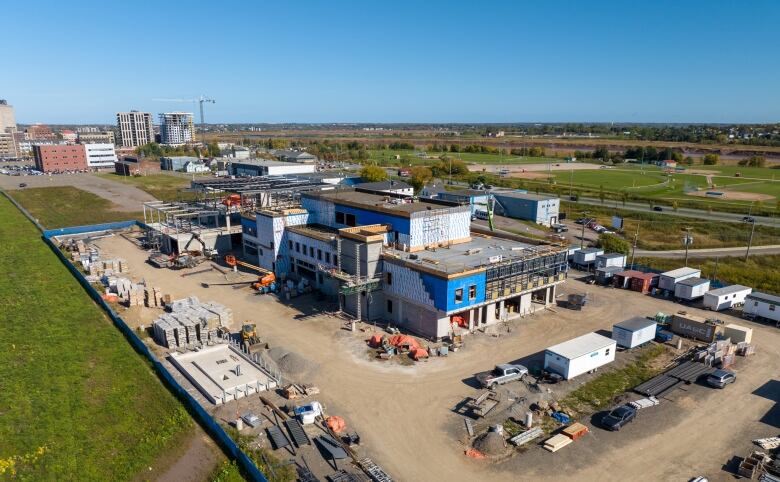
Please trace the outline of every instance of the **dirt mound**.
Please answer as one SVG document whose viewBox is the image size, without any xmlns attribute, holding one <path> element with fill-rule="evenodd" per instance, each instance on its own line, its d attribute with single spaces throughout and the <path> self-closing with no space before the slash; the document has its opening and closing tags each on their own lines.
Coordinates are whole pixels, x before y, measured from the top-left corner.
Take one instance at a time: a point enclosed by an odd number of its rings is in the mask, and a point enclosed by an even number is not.
<svg viewBox="0 0 780 482">
<path fill-rule="evenodd" d="M 476 449 L 489 456 L 497 456 L 503 454 L 506 449 L 505 442 L 503 436 L 496 432 L 489 432 L 479 436 L 473 444 Z"/>
<path fill-rule="evenodd" d="M 735 200 L 744 201 L 770 201 L 775 199 L 775 197 L 767 194 L 745 192 L 714 189 L 715 190 L 701 191 L 694 191 L 685 193 L 688 195 L 700 197 L 705 197 L 715 199 Z M 709 193 L 716 192 L 721 193 L 720 195 L 708 194 Z"/>
<path fill-rule="evenodd" d="M 267 353 L 269 357 L 273 360 L 284 375 L 291 376 L 298 376 L 311 373 L 310 372 L 317 366 L 309 360 L 298 354 L 280 347 L 272 347 Z"/>
</svg>

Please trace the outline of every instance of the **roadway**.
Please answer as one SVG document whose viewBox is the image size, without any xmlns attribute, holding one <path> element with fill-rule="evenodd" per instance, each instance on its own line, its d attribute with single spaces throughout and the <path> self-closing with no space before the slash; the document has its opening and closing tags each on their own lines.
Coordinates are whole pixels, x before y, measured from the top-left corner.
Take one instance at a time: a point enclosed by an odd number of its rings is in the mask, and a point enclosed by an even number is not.
<svg viewBox="0 0 780 482">
<path fill-rule="evenodd" d="M 747 249 L 746 245 L 741 247 L 718 248 L 700 249 L 690 249 L 688 252 L 688 258 L 700 258 L 704 257 L 708 258 L 727 257 L 740 257 L 745 255 Z M 658 251 L 644 250 L 636 250 L 635 256 L 640 257 L 669 258 L 685 258 L 685 249 Z M 769 255 L 780 254 L 780 245 L 764 245 L 762 246 L 754 246 L 750 248 L 750 255 Z"/>
<path fill-rule="evenodd" d="M 719 220 L 729 222 L 741 222 L 746 214 L 734 213 L 715 211 L 709 212 L 705 210 L 686 208 L 680 208 L 676 211 L 669 207 L 663 206 L 663 211 L 655 211 L 646 203 L 626 202 L 625 206 L 619 201 L 610 200 L 603 203 L 598 198 L 579 197 L 578 201 L 570 201 L 578 204 L 587 205 L 596 205 L 604 207 L 613 207 L 625 210 L 641 212 L 647 212 L 655 214 L 694 218 L 701 220 Z M 757 225 L 780 227 L 780 218 L 775 218 L 759 216 L 753 216 Z M 568 197 L 561 198 L 568 201 Z"/>
</svg>

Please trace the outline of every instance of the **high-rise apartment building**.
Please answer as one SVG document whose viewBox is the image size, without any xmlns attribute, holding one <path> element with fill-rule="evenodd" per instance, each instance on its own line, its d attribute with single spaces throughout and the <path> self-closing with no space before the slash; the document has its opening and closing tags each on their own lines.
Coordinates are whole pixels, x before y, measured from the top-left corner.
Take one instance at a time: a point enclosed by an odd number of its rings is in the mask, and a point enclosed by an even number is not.
<svg viewBox="0 0 780 482">
<path fill-rule="evenodd" d="M 177 146 L 193 142 L 194 138 L 194 134 L 193 113 L 173 112 L 171 113 L 163 113 L 159 115 L 160 121 L 160 130 L 161 144 Z"/>
<path fill-rule="evenodd" d="M 119 136 L 119 142 L 122 147 L 139 147 L 154 142 L 155 139 L 151 113 L 134 111 L 117 113 L 117 124 Z"/>
<path fill-rule="evenodd" d="M 18 156 L 18 150 L 15 135 L 17 129 L 13 107 L 7 103 L 5 99 L 0 99 L 0 158 L 14 158 Z"/>
</svg>

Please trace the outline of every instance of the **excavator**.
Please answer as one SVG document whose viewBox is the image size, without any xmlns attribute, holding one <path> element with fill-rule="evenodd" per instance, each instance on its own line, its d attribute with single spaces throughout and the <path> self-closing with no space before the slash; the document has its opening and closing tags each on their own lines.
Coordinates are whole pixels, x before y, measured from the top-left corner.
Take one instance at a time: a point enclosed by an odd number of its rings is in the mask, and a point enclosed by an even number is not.
<svg viewBox="0 0 780 482">
<path fill-rule="evenodd" d="M 259 291 L 271 287 L 271 285 L 275 283 L 276 278 L 274 273 L 265 269 L 237 259 L 234 255 L 227 255 L 223 258 L 227 264 L 235 269 L 238 265 L 255 271 L 261 274 L 258 278 L 259 279 L 251 284 L 252 288 Z"/>
<path fill-rule="evenodd" d="M 174 269 L 191 268 L 195 267 L 205 261 L 213 259 L 217 254 L 216 249 L 208 248 L 201 238 L 197 233 L 193 232 L 191 238 L 180 251 L 178 255 L 172 255 L 168 256 L 157 251 L 152 251 L 149 256 L 148 261 L 155 266 L 159 268 L 170 268 Z M 193 241 L 198 241 L 201 245 L 202 251 L 189 249 Z"/>
</svg>

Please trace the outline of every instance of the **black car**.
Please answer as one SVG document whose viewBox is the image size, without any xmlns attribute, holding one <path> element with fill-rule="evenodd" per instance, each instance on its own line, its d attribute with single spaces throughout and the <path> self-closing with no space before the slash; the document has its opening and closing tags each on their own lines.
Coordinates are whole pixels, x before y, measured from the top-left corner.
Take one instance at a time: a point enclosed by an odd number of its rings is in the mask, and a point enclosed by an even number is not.
<svg viewBox="0 0 780 482">
<path fill-rule="evenodd" d="M 19 186 L 19 188 L 23 188 L 27 187 L 27 184 L 25 183 L 20 183 Z"/>
<path fill-rule="evenodd" d="M 654 206 L 653 209 L 653 211 L 662 212 L 663 210 L 664 209 L 660 206 Z"/>
<path fill-rule="evenodd" d="M 749 216 L 744 216 L 742 220 L 744 222 L 751 223 L 755 222 L 755 219 L 753 217 Z"/>
<path fill-rule="evenodd" d="M 636 409 L 628 405 L 622 405 L 614 409 L 604 416 L 601 422 L 602 426 L 612 431 L 618 431 L 623 426 L 629 423 L 635 418 L 637 411 Z"/>
</svg>

